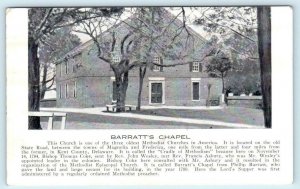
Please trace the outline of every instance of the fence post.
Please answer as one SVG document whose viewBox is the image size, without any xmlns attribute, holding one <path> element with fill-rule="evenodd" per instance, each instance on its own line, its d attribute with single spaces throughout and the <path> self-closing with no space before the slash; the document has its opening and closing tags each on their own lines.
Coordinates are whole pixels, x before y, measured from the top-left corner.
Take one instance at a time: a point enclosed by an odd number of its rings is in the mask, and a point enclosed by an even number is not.
<svg viewBox="0 0 300 189">
<path fill-rule="evenodd" d="M 53 114 L 52 112 L 52 116 L 49 116 L 48 123 L 48 127 L 47 128 L 48 130 L 52 130 L 53 128 Z"/>
<path fill-rule="evenodd" d="M 61 128 L 62 130 L 65 129 L 66 119 L 66 115 L 64 115 L 63 117 L 62 115 L 62 119 Z"/>
</svg>

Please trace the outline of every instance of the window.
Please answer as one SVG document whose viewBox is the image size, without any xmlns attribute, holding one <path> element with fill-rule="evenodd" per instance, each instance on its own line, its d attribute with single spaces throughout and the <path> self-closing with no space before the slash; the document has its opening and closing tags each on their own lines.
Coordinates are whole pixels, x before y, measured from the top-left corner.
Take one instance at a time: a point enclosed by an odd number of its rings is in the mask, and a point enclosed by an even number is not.
<svg viewBox="0 0 300 189">
<path fill-rule="evenodd" d="M 63 96 L 62 93 L 63 95 L 62 90 L 62 85 L 59 85 L 59 97 L 61 100 Z"/>
<path fill-rule="evenodd" d="M 161 64 L 161 61 L 160 57 L 154 57 L 153 62 L 154 63 L 153 67 L 153 71 L 161 71 L 161 68 L 163 68 L 154 64 Z"/>
<path fill-rule="evenodd" d="M 65 73 L 68 74 L 68 62 L 65 62 Z"/>
<path fill-rule="evenodd" d="M 62 76 L 62 68 L 63 68 L 62 64 L 59 64 L 60 76 Z"/>
<path fill-rule="evenodd" d="M 190 72 L 202 72 L 202 66 L 201 62 L 197 61 L 193 62 L 190 62 L 189 66 L 190 64 L 189 68 L 190 66 Z"/>
<path fill-rule="evenodd" d="M 196 101 L 200 101 L 200 86 L 201 78 L 191 78 L 191 100 Z"/>
<path fill-rule="evenodd" d="M 163 77 L 149 77 L 149 104 L 165 104 L 165 78 Z"/>
<path fill-rule="evenodd" d="M 76 98 L 77 96 L 77 92 L 76 94 L 77 90 L 77 83 L 78 82 L 74 81 L 73 93 L 73 97 Z"/>
<path fill-rule="evenodd" d="M 151 103 L 162 103 L 163 94 L 162 83 L 163 82 L 158 82 L 160 83 L 151 83 Z"/>
<path fill-rule="evenodd" d="M 200 70 L 200 62 L 193 62 L 192 68 L 192 72 L 199 72 Z"/>
<path fill-rule="evenodd" d="M 118 63 L 122 60 L 121 59 L 119 55 L 114 55 L 112 58 L 112 62 L 114 63 Z"/>
<path fill-rule="evenodd" d="M 67 83 L 65 85 L 65 98 L 68 98 L 68 92 L 69 88 L 68 90 L 69 87 Z"/>
<path fill-rule="evenodd" d="M 199 92 L 200 88 L 200 83 L 198 82 L 192 82 L 192 100 L 200 100 L 200 92 L 199 94 L 200 90 Z"/>
<path fill-rule="evenodd" d="M 71 63 L 72 68 L 72 72 L 73 74 L 76 70 L 76 63 L 75 59 L 71 59 L 70 63 Z"/>
</svg>

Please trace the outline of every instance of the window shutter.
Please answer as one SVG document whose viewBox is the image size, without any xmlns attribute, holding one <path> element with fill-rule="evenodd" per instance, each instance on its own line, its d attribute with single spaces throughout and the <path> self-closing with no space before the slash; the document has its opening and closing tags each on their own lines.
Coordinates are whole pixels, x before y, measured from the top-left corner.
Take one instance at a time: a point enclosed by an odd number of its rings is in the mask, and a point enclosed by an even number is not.
<svg viewBox="0 0 300 189">
<path fill-rule="evenodd" d="M 190 62 L 189 64 L 190 72 L 192 72 L 192 70 L 193 62 Z"/>
<path fill-rule="evenodd" d="M 199 72 L 202 72 L 202 63 L 199 62 Z"/>
<path fill-rule="evenodd" d="M 160 57 L 160 64 L 163 65 L 163 59 L 164 58 Z M 161 73 L 163 71 L 163 67 L 161 65 L 160 70 Z"/>
</svg>

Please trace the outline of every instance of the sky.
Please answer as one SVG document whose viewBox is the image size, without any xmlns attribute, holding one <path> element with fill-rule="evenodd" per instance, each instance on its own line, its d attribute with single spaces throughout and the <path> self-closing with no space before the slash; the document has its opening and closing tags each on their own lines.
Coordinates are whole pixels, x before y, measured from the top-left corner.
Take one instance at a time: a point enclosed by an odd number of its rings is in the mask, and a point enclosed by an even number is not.
<svg viewBox="0 0 300 189">
<path fill-rule="evenodd" d="M 193 24 L 193 21 L 202 14 L 202 9 L 204 8 L 199 8 L 196 10 L 194 10 L 189 7 L 188 7 L 186 8 L 185 9 L 186 13 L 186 17 L 188 18 L 187 22 L 189 27 L 191 27 L 194 31 L 198 33 L 203 37 L 207 39 L 209 39 L 211 35 L 203 30 L 201 26 Z M 83 43 L 91 39 L 88 35 L 80 33 L 75 32 L 74 34 L 75 34 L 80 38 L 82 43 Z M 179 13 L 181 8 L 171 7 L 173 8 L 165 8 L 175 16 Z M 131 15 L 125 13 L 122 19 L 125 19 Z M 180 21 L 181 19 L 182 21 L 182 17 L 178 17 Z"/>
</svg>

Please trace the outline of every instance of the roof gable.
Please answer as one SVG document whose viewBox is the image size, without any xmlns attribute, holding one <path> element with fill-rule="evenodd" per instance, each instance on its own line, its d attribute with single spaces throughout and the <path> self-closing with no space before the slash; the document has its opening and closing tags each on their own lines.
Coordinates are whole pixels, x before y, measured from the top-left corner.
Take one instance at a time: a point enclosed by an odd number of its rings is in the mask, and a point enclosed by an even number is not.
<svg viewBox="0 0 300 189">
<path fill-rule="evenodd" d="M 162 8 L 161 15 L 159 16 L 162 16 L 159 21 L 162 25 L 168 26 L 171 28 L 166 32 L 170 32 L 169 37 L 167 34 L 166 37 L 161 41 L 164 42 L 168 41 L 171 35 L 177 35 L 176 32 L 178 32 L 179 34 L 178 28 L 182 26 L 183 22 L 170 13 L 169 11 L 164 8 Z M 125 30 L 130 30 L 130 24 L 131 24 L 135 23 L 136 19 L 138 19 L 136 14 L 133 14 L 126 19 L 108 29 L 99 36 L 104 37 L 110 33 L 110 32 L 115 31 L 119 32 L 123 30 L 125 27 Z M 177 37 L 177 40 L 182 40 L 186 34 L 183 33 L 187 33 L 193 37 L 193 42 L 198 41 L 201 45 L 199 45 L 199 50 L 202 45 L 202 48 L 207 41 L 205 38 L 204 38 L 198 33 L 188 26 L 185 26 L 185 32 L 181 32 Z M 58 63 L 64 60 L 77 55 L 83 51 L 89 48 L 93 48 L 91 47 L 95 44 L 94 43 L 92 39 L 76 47 L 72 50 L 69 52 L 56 63 Z M 177 48 L 174 53 L 181 53 L 181 48 Z M 172 22 L 172 26 L 168 25 L 171 21 Z"/>
</svg>

